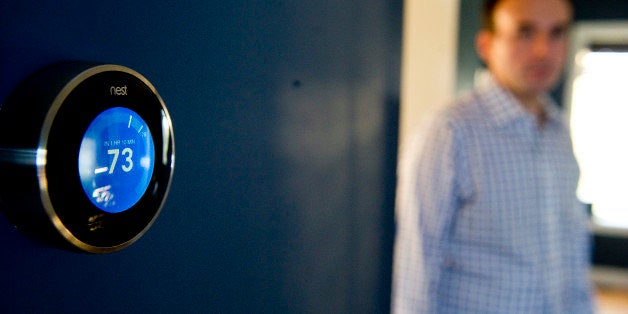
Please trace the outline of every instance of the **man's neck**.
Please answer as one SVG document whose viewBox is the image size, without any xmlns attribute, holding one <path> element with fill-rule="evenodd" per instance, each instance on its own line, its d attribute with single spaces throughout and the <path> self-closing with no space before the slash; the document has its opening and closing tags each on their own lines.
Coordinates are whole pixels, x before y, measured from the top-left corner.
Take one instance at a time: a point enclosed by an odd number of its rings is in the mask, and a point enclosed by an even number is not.
<svg viewBox="0 0 628 314">
<path fill-rule="evenodd" d="M 526 97 L 516 96 L 525 110 L 532 114 L 536 118 L 539 128 L 543 128 L 543 127 L 547 121 L 547 113 L 545 109 L 544 105 L 540 99 L 541 99 L 540 95 L 527 95 Z"/>
</svg>

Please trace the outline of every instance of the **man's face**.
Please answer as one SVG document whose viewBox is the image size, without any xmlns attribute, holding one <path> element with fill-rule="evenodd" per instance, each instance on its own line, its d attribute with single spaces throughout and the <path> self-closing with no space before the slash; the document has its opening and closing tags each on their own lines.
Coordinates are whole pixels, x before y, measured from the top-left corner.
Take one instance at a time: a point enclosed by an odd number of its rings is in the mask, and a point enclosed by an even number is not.
<svg viewBox="0 0 628 314">
<path fill-rule="evenodd" d="M 568 28 L 572 18 L 572 10 L 568 2 L 564 0 L 503 0 L 497 6 L 494 13 L 494 32 L 483 31 L 478 37 L 478 50 L 481 56 L 499 83 L 503 85 L 519 97 L 533 97 L 552 88 L 560 78 L 565 61 L 568 43 L 567 38 Z"/>
</svg>

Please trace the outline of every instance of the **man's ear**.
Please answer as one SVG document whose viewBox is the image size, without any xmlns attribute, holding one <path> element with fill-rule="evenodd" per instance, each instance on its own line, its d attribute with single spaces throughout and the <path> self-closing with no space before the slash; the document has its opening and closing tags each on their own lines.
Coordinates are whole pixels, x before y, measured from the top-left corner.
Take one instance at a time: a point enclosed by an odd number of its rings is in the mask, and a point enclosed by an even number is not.
<svg viewBox="0 0 628 314">
<path fill-rule="evenodd" d="M 490 53 L 492 37 L 492 33 L 487 30 L 482 30 L 476 34 L 476 38 L 475 36 L 476 51 L 480 59 L 486 64 Z"/>
</svg>

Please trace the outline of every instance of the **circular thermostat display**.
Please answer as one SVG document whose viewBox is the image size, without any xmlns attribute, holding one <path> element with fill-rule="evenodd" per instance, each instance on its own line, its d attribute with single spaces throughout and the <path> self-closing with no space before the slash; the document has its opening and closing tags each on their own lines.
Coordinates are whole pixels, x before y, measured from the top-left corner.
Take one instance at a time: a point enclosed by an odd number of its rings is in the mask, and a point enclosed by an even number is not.
<svg viewBox="0 0 628 314">
<path fill-rule="evenodd" d="M 149 229 L 161 210 L 169 190 L 174 166 L 174 139 L 171 119 L 163 101 L 151 83 L 136 71 L 119 65 L 70 62 L 52 66 L 35 74 L 17 88 L 0 110 L 0 172 L 6 180 L 0 180 L 0 208 L 19 229 L 47 243 L 51 242 L 93 253 L 111 252 L 127 247 L 137 240 Z"/>
<path fill-rule="evenodd" d="M 138 202 L 145 192 L 153 172 L 155 155 L 153 139 L 147 124 L 137 113 L 129 109 L 120 107 L 114 107 L 99 114 L 90 124 L 82 140 L 79 152 L 78 163 L 79 173 L 83 189 L 90 200 L 97 208 L 109 213 L 117 213 L 125 211 Z"/>
</svg>

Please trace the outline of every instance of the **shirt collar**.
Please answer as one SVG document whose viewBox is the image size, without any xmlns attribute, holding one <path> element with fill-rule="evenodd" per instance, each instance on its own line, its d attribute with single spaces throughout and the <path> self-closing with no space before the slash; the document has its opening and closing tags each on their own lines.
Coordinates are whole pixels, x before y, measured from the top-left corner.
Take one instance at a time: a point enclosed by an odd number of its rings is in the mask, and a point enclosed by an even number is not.
<svg viewBox="0 0 628 314">
<path fill-rule="evenodd" d="M 498 84 L 492 76 L 489 76 L 478 89 L 481 97 L 483 101 L 481 103 L 485 106 L 493 120 L 500 126 L 505 126 L 516 121 L 526 120 L 537 123 L 534 116 L 524 109 L 524 106 L 517 100 L 513 94 Z M 541 102 L 544 107 L 548 124 L 562 120 L 560 112 L 554 100 L 548 94 L 544 94 L 539 97 Z"/>
</svg>

